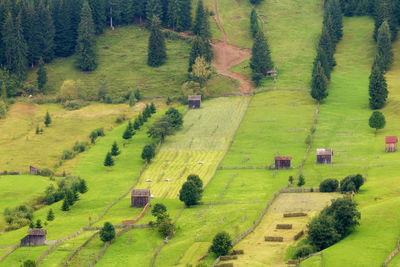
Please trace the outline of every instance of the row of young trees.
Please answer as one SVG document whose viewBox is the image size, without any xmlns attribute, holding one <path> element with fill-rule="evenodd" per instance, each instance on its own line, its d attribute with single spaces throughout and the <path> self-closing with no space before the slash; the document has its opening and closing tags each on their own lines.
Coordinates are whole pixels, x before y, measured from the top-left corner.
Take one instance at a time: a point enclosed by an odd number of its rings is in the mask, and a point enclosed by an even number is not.
<svg viewBox="0 0 400 267">
<path fill-rule="evenodd" d="M 324 3 L 324 11 L 323 26 L 321 35 L 317 50 L 317 54 L 313 66 L 311 86 L 311 96 L 319 102 L 328 96 L 327 88 L 330 77 L 330 74 L 336 64 L 334 57 L 334 54 L 336 50 L 336 45 L 341 39 L 343 34 L 342 13 L 340 6 L 339 0 L 326 0 Z"/>
</svg>

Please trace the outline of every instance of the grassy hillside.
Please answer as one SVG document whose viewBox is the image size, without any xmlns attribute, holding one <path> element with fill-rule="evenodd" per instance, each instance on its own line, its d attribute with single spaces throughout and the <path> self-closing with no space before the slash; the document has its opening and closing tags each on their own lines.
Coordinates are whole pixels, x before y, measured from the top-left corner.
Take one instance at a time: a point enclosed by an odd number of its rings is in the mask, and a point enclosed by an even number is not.
<svg viewBox="0 0 400 267">
<path fill-rule="evenodd" d="M 133 109 L 126 105 L 116 105 L 94 104 L 75 111 L 70 111 L 63 109 L 59 104 L 49 104 L 39 105 L 28 103 L 15 103 L 8 112 L 6 119 L 0 121 L 0 170 L 29 172 L 29 164 L 41 168 L 55 168 L 55 165 L 60 161 L 63 151 L 72 149 L 76 141 L 90 141 L 89 136 L 90 132 L 98 128 L 103 128 L 107 131 L 111 130 L 116 125 L 115 120 L 124 114 L 127 118 L 131 117 L 144 107 L 144 104 L 138 103 Z M 52 124 L 47 129 L 44 125 L 44 118 L 47 111 L 51 114 Z M 69 167 L 61 166 L 57 172 L 62 173 L 64 169 L 68 172 L 73 168 Z M 43 129 L 43 133 L 38 135 L 35 133 L 37 125 Z"/>
<path fill-rule="evenodd" d="M 392 69 L 387 75 L 389 86 L 389 102 L 382 111 L 386 115 L 387 127 L 376 134 L 369 128 L 368 121 L 371 111 L 368 106 L 368 78 L 375 50 L 375 45 L 372 39 L 373 23 L 371 18 L 345 18 L 343 41 L 339 43 L 336 58 L 338 65 L 332 75 L 332 83 L 329 89 L 330 95 L 321 109 L 320 120 L 317 129 L 314 149 L 318 147 L 331 147 L 335 150 L 334 162 L 333 166 L 315 166 L 310 157 L 304 171 L 305 175 L 311 183 L 316 184 L 322 179 L 330 177 L 341 178 L 349 174 L 360 173 L 368 177 L 361 191 L 356 197 L 362 216 L 361 223 L 355 232 L 342 241 L 324 251 L 324 265 L 329 266 L 341 265 L 364 266 L 380 266 L 388 255 L 393 251 L 400 233 L 398 219 L 399 214 L 398 205 L 399 201 L 398 194 L 400 190 L 396 182 L 398 162 L 396 153 L 384 153 L 384 136 L 389 135 L 398 135 L 400 118 L 397 111 L 398 107 L 396 103 L 399 98 L 398 81 L 398 73 L 400 65 L 400 55 L 396 52 L 396 60 Z M 320 259 L 309 259 L 300 266 L 314 266 Z M 359 257 L 350 257 L 348 253 L 350 251 Z M 394 45 L 394 51 L 398 50 L 399 42 Z"/>
<path fill-rule="evenodd" d="M 82 88 L 88 98 L 95 98 L 101 81 L 106 83 L 110 94 L 114 99 L 124 95 L 132 89 L 140 89 L 143 94 L 148 97 L 155 96 L 180 95 L 181 90 L 181 86 L 187 78 L 188 57 L 190 50 L 190 46 L 189 42 L 178 40 L 172 40 L 166 39 L 167 54 L 168 58 L 165 65 L 157 68 L 152 68 L 147 65 L 147 50 L 149 33 L 146 29 L 132 24 L 131 26 L 121 27 L 113 31 L 108 30 L 97 38 L 98 60 L 98 68 L 92 72 L 82 72 L 78 71 L 75 65 L 75 56 L 67 58 L 58 58 L 46 66 L 48 75 L 48 85 L 50 92 L 57 94 L 64 80 L 81 80 Z M 234 91 L 237 87 L 234 82 L 223 77 L 215 75 L 209 83 L 208 90 L 212 93 L 217 94 Z M 31 72 L 27 80 L 36 83 L 36 72 Z"/>
</svg>

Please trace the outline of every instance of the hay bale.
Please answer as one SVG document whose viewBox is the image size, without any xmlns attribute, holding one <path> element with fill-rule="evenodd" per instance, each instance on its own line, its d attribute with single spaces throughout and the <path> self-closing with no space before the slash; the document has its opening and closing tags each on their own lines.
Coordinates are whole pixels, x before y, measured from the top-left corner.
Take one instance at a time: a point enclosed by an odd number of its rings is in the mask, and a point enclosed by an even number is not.
<svg viewBox="0 0 400 267">
<path fill-rule="evenodd" d="M 277 237 L 269 236 L 265 236 L 265 241 L 272 242 L 283 242 L 283 237 Z"/>
<path fill-rule="evenodd" d="M 215 266 L 217 267 L 233 267 L 234 266 L 233 263 L 223 263 L 221 264 Z"/>
<path fill-rule="evenodd" d="M 295 241 L 302 237 L 304 234 L 304 230 L 302 230 L 294 236 L 294 239 Z"/>
<path fill-rule="evenodd" d="M 304 213 L 301 212 L 297 213 L 286 213 L 282 216 L 285 217 L 300 217 L 307 216 L 307 213 Z"/>
<path fill-rule="evenodd" d="M 227 255 L 225 256 L 220 256 L 220 260 L 223 261 L 236 260 L 238 257 L 235 255 Z"/>
<path fill-rule="evenodd" d="M 244 250 L 233 250 L 233 255 L 240 255 L 244 254 Z"/>
<path fill-rule="evenodd" d="M 276 227 L 276 229 L 292 229 L 292 224 L 277 224 Z"/>
</svg>

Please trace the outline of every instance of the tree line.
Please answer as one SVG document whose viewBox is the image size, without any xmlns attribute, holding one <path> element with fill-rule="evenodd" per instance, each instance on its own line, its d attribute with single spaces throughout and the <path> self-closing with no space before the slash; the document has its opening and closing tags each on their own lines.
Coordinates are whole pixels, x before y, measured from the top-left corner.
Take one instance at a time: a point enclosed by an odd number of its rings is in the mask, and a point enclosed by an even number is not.
<svg viewBox="0 0 400 267">
<path fill-rule="evenodd" d="M 57 0 L 5 0 L 0 2 L 0 66 L 8 71 L 10 75 L 15 75 L 20 81 L 25 78 L 28 66 L 36 66 L 42 58 L 45 63 L 52 61 L 55 57 L 68 57 L 78 52 L 78 68 L 84 71 L 89 71 L 95 69 L 97 65 L 95 51 L 95 34 L 101 34 L 107 26 L 113 27 L 144 21 L 155 16 L 159 18 L 162 26 L 179 31 L 184 31 L 192 28 L 191 0 L 71 0 L 67 1 Z M 14 92 L 8 92 L 12 97 Z"/>
</svg>

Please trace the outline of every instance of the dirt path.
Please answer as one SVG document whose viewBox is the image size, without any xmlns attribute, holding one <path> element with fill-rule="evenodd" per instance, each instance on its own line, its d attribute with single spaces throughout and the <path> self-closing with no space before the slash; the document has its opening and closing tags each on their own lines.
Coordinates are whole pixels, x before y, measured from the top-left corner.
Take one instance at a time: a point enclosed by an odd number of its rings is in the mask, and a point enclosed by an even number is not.
<svg viewBox="0 0 400 267">
<path fill-rule="evenodd" d="M 226 33 L 220 22 L 218 10 L 218 5 L 217 0 L 214 0 L 214 4 L 215 20 L 219 29 L 223 34 L 224 38 L 223 42 L 215 40 L 213 44 L 214 57 L 213 64 L 219 74 L 232 78 L 239 81 L 240 85 L 240 92 L 247 93 L 252 91 L 255 89 L 251 80 L 244 75 L 229 71 L 231 68 L 236 65 L 251 57 L 251 50 L 249 49 L 234 46 L 228 43 L 227 40 Z"/>
</svg>

